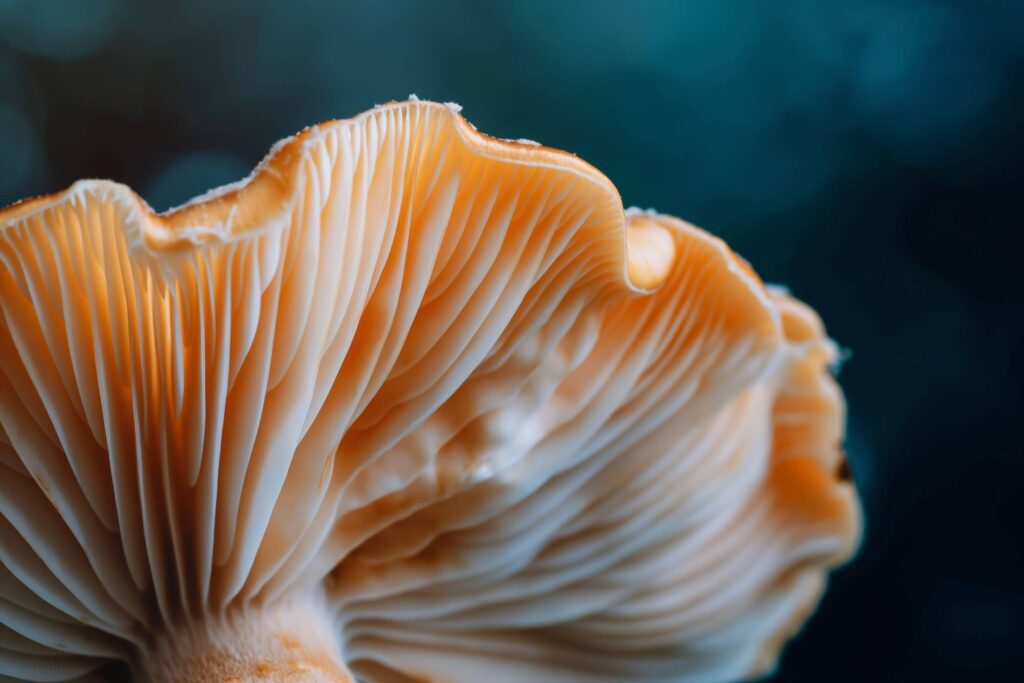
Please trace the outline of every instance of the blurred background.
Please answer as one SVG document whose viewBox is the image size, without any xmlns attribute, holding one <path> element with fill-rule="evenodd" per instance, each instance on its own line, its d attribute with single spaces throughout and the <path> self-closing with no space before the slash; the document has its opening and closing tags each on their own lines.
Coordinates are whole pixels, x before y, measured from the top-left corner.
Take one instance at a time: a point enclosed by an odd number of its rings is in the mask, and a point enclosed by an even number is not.
<svg viewBox="0 0 1024 683">
<path fill-rule="evenodd" d="M 1018 681 L 1024 658 L 1024 450 L 1020 252 L 1010 235 L 1020 230 L 1024 153 L 1024 3 L 872 0 L 840 3 L 805 1 L 460 2 L 277 0 L 131 2 L 127 0 L 0 0 L 0 204 L 63 188 L 79 177 L 107 177 L 129 184 L 160 211 L 248 173 L 274 141 L 316 121 L 353 115 L 378 103 L 408 96 L 457 101 L 480 130 L 502 137 L 526 137 L 577 153 L 609 175 L 629 203 L 683 216 L 723 237 L 771 282 L 783 282 L 822 313 L 832 335 L 853 354 L 840 375 L 849 400 L 848 454 L 865 506 L 867 532 L 859 558 L 833 577 L 831 589 L 809 627 L 788 649 L 773 681 Z"/>
</svg>

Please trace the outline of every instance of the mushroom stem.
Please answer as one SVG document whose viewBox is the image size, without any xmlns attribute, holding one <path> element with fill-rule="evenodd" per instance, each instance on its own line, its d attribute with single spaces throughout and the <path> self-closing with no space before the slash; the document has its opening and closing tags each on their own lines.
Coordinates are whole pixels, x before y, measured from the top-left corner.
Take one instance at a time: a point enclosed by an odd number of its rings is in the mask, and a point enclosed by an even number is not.
<svg viewBox="0 0 1024 683">
<path fill-rule="evenodd" d="M 138 662 L 142 680 L 158 683 L 238 683 L 284 681 L 299 683 L 354 683 L 354 678 L 342 661 L 335 625 L 329 615 L 311 598 L 263 608 L 252 607 L 171 629 L 160 635 Z"/>
</svg>

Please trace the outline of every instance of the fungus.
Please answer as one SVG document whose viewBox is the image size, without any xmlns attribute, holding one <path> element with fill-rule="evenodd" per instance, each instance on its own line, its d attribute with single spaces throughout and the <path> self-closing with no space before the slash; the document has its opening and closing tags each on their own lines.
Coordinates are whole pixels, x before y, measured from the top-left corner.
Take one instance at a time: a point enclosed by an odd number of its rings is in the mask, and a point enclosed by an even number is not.
<svg viewBox="0 0 1024 683">
<path fill-rule="evenodd" d="M 92 180 L 0 211 L 0 678 L 33 681 L 87 680 L 109 662 L 125 662 L 136 679 L 164 683 L 211 681 L 725 681 L 765 672 L 820 598 L 828 570 L 851 556 L 859 533 L 854 488 L 840 473 L 844 401 L 827 369 L 837 354 L 815 313 L 780 290 L 768 288 L 723 242 L 676 218 L 624 209 L 611 181 L 569 153 L 485 137 L 448 106 L 410 100 L 311 128 L 277 146 L 249 178 L 159 216 L 122 184 Z"/>
</svg>

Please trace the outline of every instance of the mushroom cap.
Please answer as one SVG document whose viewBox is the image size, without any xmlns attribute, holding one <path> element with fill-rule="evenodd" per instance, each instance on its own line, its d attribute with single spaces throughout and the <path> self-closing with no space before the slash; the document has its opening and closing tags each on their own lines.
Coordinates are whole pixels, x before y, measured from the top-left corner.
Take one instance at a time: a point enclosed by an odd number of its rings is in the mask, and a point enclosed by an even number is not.
<svg viewBox="0 0 1024 683">
<path fill-rule="evenodd" d="M 277 145 L 249 178 L 159 215 L 122 184 L 92 180 L 0 210 L 0 677 L 37 681 L 77 680 L 111 659 L 137 663 L 192 625 L 306 599 L 326 616 L 350 671 L 365 681 L 722 681 L 764 673 L 817 603 L 829 569 L 851 557 L 859 537 L 859 513 L 853 485 L 841 476 L 844 400 L 828 370 L 837 353 L 815 313 L 780 290 L 768 288 L 724 243 L 687 223 L 651 212 L 625 211 L 614 185 L 594 168 L 564 151 L 484 137 L 449 106 L 413 101 L 383 105 L 354 118 L 315 126 Z"/>
</svg>

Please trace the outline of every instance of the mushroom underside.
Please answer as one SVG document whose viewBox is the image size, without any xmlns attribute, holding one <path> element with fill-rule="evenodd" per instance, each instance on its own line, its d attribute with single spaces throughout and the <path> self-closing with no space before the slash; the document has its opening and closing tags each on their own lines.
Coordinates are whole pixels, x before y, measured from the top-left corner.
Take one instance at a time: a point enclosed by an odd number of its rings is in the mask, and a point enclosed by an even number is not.
<svg viewBox="0 0 1024 683">
<path fill-rule="evenodd" d="M 596 170 L 564 152 L 486 138 L 445 106 L 409 101 L 308 130 L 277 147 L 247 181 L 158 216 L 124 186 L 96 180 L 0 211 L 0 680 L 85 681 L 109 662 L 123 661 L 140 680 L 521 681 L 726 681 L 764 673 L 819 600 L 828 570 L 851 556 L 859 533 L 856 493 L 841 472 L 845 405 L 829 369 L 837 353 L 814 312 L 779 289 L 768 288 L 723 242 L 675 218 L 623 209 L 616 188 Z"/>
</svg>

